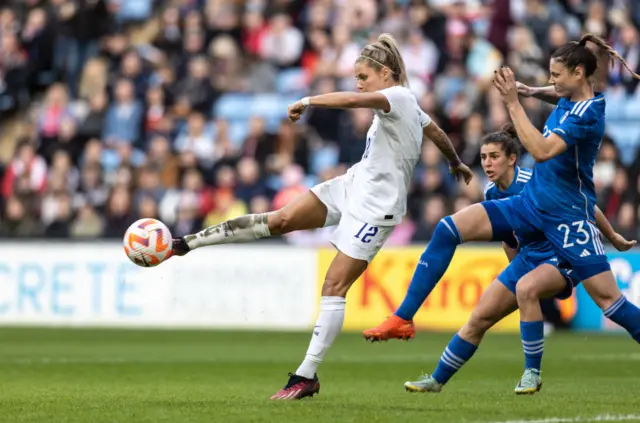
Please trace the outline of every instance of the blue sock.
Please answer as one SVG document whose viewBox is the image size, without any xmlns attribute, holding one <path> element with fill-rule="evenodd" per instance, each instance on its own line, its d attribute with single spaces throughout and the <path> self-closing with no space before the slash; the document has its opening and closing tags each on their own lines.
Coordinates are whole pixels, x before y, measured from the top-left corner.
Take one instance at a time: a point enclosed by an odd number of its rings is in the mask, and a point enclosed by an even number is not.
<svg viewBox="0 0 640 423">
<path fill-rule="evenodd" d="M 432 376 L 441 384 L 447 383 L 452 376 L 473 356 L 478 347 L 461 338 L 456 333 L 450 342 L 443 353 L 436 369 Z"/>
<path fill-rule="evenodd" d="M 522 322 L 521 320 L 520 324 L 522 341 L 525 358 L 525 369 L 534 369 L 540 372 L 544 341 L 544 326 L 543 321 L 527 322 Z"/>
<path fill-rule="evenodd" d="M 451 216 L 441 219 L 436 228 L 432 238 L 423 254 L 421 256 L 406 295 L 402 303 L 394 315 L 406 320 L 411 320 L 444 274 L 450 263 L 457 247 L 462 241 L 459 233 Z"/>
<path fill-rule="evenodd" d="M 624 295 L 603 312 L 605 316 L 617 324 L 626 329 L 633 339 L 640 343 L 640 309 L 628 301 Z"/>
</svg>

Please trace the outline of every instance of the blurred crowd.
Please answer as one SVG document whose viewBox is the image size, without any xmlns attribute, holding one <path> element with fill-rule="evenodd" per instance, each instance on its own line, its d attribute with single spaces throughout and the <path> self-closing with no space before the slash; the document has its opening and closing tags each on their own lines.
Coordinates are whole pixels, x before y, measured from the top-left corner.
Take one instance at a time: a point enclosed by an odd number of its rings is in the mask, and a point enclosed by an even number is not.
<svg viewBox="0 0 640 423">
<path fill-rule="evenodd" d="M 468 187 L 453 180 L 441 155 L 431 142 L 425 144 L 409 197 L 409 213 L 387 243 L 393 246 L 427 241 L 440 218 L 481 199 L 485 180 L 478 163 L 481 136 L 502 126 L 509 118 L 490 82 L 494 70 L 504 63 L 511 65 L 521 81 L 533 85 L 546 85 L 549 55 L 555 48 L 587 31 L 602 35 L 640 73 L 640 2 L 633 0 L 75 0 L 0 0 L 0 123 L 19 118 L 23 130 L 12 140 L 13 158 L 3 165 L 0 228 L 1 237 L 118 238 L 137 217 L 159 217 L 177 237 L 246 213 L 260 213 L 278 208 L 315 184 L 341 174 L 361 158 L 372 112 L 313 109 L 301 124 L 286 121 L 286 104 L 305 95 L 354 89 L 353 64 L 361 48 L 381 32 L 391 32 L 399 41 L 412 89 L 424 110 L 448 133 L 462 159 L 478 172 Z M 607 135 L 594 171 L 600 207 L 623 234 L 636 238 L 640 201 L 640 91 L 637 83 L 616 65 L 608 73 Z M 327 229 L 288 235 L 286 242 L 320 246 L 328 241 Z M 541 129 L 551 108 L 534 99 L 525 99 L 525 106 L 533 123 Z M 533 166 L 531 158 L 524 154 L 522 166 Z"/>
</svg>

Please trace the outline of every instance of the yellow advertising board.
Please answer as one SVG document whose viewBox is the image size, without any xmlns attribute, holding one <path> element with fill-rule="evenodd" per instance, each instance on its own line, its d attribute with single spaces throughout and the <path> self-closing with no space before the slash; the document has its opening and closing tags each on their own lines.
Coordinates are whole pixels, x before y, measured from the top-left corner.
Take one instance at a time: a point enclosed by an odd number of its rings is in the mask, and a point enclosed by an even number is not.
<svg viewBox="0 0 640 423">
<path fill-rule="evenodd" d="M 459 329 L 468 319 L 484 291 L 509 262 L 500 247 L 460 247 L 443 278 L 415 316 L 414 320 L 418 329 L 452 331 Z M 418 260 L 424 249 L 419 246 L 414 248 L 387 248 L 380 252 L 362 276 L 352 287 L 348 294 L 344 326 L 345 330 L 362 330 L 375 326 L 397 309 L 405 295 Z M 319 291 L 326 272 L 336 252 L 334 249 L 323 249 L 319 251 L 318 265 Z M 517 311 L 502 321 L 495 329 L 513 331 L 519 331 L 519 316 Z"/>
</svg>

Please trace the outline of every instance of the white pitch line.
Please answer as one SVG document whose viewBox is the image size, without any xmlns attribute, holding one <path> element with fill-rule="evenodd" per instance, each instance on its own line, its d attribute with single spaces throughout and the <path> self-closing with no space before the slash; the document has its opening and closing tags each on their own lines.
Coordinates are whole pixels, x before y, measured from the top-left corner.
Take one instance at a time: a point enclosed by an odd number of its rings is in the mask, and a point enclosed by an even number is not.
<svg viewBox="0 0 640 423">
<path fill-rule="evenodd" d="M 640 414 L 616 415 L 607 414 L 605 415 L 601 415 L 589 417 L 584 416 L 580 417 L 567 418 L 559 417 L 543 419 L 529 420 L 514 420 L 498 422 L 485 422 L 488 423 L 572 423 L 595 422 L 610 422 L 633 421 L 640 421 Z"/>
</svg>

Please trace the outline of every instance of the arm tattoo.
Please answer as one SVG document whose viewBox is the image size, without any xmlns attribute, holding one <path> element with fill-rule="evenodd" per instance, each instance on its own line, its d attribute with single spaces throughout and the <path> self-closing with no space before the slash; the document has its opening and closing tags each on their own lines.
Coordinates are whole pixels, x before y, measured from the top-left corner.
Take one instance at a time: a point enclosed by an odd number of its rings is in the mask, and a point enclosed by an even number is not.
<svg viewBox="0 0 640 423">
<path fill-rule="evenodd" d="M 440 128 L 437 129 L 430 137 L 433 142 L 447 159 L 451 165 L 456 165 L 461 162 L 459 157 L 446 133 Z"/>
</svg>

